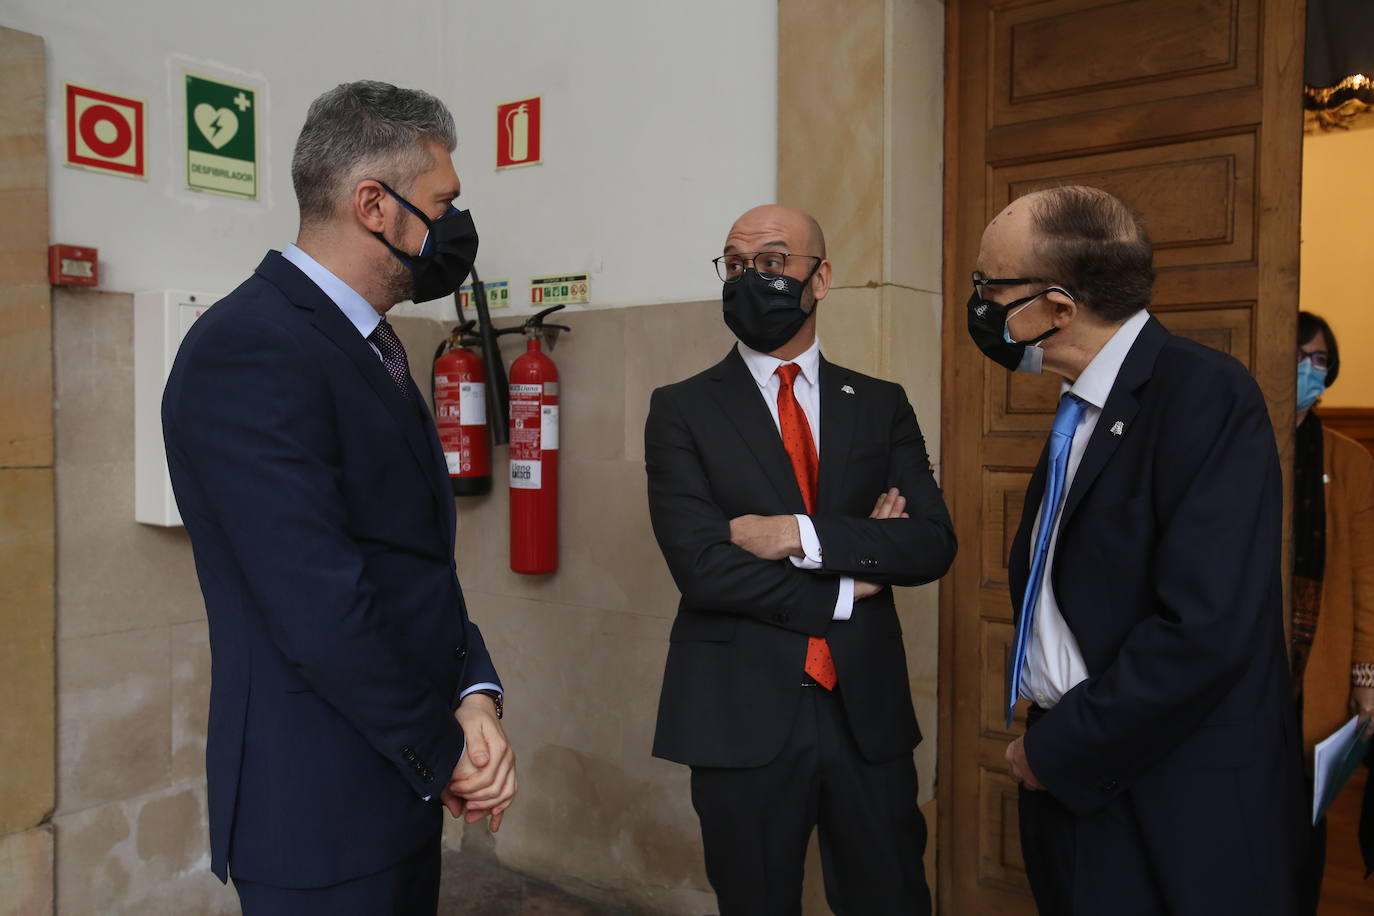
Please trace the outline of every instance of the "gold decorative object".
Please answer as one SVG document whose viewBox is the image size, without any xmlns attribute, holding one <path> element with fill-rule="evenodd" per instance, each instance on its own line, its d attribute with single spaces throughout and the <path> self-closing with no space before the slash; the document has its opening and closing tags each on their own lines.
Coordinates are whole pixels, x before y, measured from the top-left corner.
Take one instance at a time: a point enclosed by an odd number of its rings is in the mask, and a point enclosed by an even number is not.
<svg viewBox="0 0 1374 916">
<path fill-rule="evenodd" d="M 1305 131 L 1310 132 L 1315 128 L 1325 131 L 1340 129 L 1349 130 L 1356 119 L 1374 110 L 1374 80 L 1363 74 L 1353 74 L 1334 86 L 1320 88 L 1304 86 Z"/>
</svg>

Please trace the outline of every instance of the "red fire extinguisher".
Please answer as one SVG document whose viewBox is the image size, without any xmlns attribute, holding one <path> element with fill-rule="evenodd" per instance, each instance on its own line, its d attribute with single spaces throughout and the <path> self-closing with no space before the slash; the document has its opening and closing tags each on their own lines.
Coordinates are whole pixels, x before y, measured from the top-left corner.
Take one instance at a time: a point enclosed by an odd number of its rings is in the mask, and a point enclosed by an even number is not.
<svg viewBox="0 0 1374 916">
<path fill-rule="evenodd" d="M 454 496 L 473 496 L 487 494 L 491 488 L 491 450 L 487 422 L 486 368 L 482 357 L 471 348 L 480 346 L 480 339 L 473 334 L 476 322 L 466 321 L 454 330 L 453 334 L 440 344 L 433 364 L 432 391 L 436 424 Z"/>
<path fill-rule="evenodd" d="M 551 358 L 542 352 L 540 338 L 547 340 L 551 351 L 560 330 L 571 330 L 565 326 L 544 323 L 544 317 L 564 307 L 560 305 L 544 310 L 527 321 L 522 329 L 528 338 L 526 352 L 515 360 L 509 371 L 509 433 L 511 568 L 516 573 L 539 574 L 555 572 L 558 564 L 558 511 L 559 385 L 557 369 Z"/>
</svg>

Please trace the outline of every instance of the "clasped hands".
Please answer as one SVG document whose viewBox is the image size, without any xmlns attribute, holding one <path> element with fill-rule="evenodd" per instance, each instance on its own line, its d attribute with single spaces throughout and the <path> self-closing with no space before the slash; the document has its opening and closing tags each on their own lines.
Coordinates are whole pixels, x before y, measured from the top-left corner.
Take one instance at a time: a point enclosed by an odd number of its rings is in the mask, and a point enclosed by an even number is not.
<svg viewBox="0 0 1374 916">
<path fill-rule="evenodd" d="M 491 833 L 499 830 L 503 815 L 518 791 L 514 753 L 504 733 L 491 698 L 482 694 L 473 693 L 463 698 L 455 715 L 465 738 L 465 749 L 445 788 L 440 794 L 440 800 L 455 819 L 463 818 L 470 824 L 489 817 Z"/>
<path fill-rule="evenodd" d="M 745 515 L 730 520 L 731 543 L 762 559 L 775 560 L 806 556 L 795 515 L 762 516 L 758 515 Z M 905 499 L 895 486 L 880 495 L 869 518 L 875 519 L 908 518 Z M 858 600 L 872 596 L 881 590 L 882 586 L 857 579 L 854 584 L 854 599 Z"/>
</svg>

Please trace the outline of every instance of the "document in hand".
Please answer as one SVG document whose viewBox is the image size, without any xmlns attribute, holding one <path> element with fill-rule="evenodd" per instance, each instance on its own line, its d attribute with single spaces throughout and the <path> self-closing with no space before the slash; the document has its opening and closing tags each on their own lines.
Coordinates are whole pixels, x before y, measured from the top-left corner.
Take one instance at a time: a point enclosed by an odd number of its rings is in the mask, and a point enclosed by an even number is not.
<svg viewBox="0 0 1374 916">
<path fill-rule="evenodd" d="M 1314 774 L 1313 825 L 1318 822 L 1338 793 L 1364 758 L 1370 743 L 1370 719 L 1361 724 L 1359 717 L 1355 716 L 1330 736 L 1317 744 L 1315 749 Z"/>
</svg>

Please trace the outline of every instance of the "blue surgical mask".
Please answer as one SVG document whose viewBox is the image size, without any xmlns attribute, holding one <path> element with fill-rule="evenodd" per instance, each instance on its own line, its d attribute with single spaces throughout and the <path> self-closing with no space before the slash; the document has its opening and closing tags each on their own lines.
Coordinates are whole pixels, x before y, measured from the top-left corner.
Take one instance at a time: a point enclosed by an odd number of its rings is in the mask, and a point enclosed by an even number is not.
<svg viewBox="0 0 1374 916">
<path fill-rule="evenodd" d="M 1312 407 L 1325 391 L 1327 371 L 1313 366 L 1312 361 L 1307 357 L 1298 362 L 1297 375 L 1297 412 L 1304 413 Z"/>
</svg>

